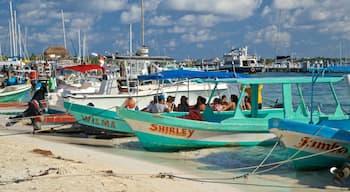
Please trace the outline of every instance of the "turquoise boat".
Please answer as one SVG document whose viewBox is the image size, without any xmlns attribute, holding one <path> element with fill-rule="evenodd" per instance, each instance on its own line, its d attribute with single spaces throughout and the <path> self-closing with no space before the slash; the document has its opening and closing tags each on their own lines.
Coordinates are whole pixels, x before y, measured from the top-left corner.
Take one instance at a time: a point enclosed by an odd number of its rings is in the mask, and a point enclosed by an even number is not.
<svg viewBox="0 0 350 192">
<path fill-rule="evenodd" d="M 68 111 L 66 112 L 72 115 L 76 118 L 77 122 L 83 125 L 91 126 L 97 128 L 102 129 L 129 134 L 135 133 L 134 132 L 129 125 L 124 120 L 119 117 L 115 111 L 108 110 L 102 109 L 87 105 L 74 104 L 74 103 L 66 101 L 64 101 L 64 108 Z"/>
<path fill-rule="evenodd" d="M 341 81 L 344 77 L 320 77 L 315 81 L 310 77 L 272 77 L 270 78 L 254 78 L 203 80 L 202 81 L 208 83 L 214 83 L 216 87 L 219 83 L 236 84 L 241 85 L 242 89 L 239 96 L 237 106 L 242 104 L 246 94 L 245 91 L 249 86 L 251 91 L 251 110 L 243 110 L 239 107 L 234 111 L 228 111 L 218 112 L 211 109 L 208 103 L 205 111 L 201 113 L 204 120 L 202 121 L 181 118 L 181 116 L 190 115 L 189 113 L 172 112 L 168 113 L 155 114 L 139 111 L 135 111 L 122 108 L 117 109 L 118 115 L 124 119 L 132 128 L 135 132 L 142 146 L 146 149 L 152 151 L 173 151 L 184 150 L 208 147 L 243 146 L 268 145 L 274 143 L 276 138 L 274 134 L 270 133 L 268 127 L 268 120 L 272 118 L 277 118 L 293 120 L 300 122 L 308 122 L 311 115 L 316 122 L 321 118 L 336 119 L 343 119 L 347 116 L 339 111 L 326 115 L 318 111 L 309 112 L 304 99 L 302 86 L 306 84 L 309 88 L 310 83 L 321 83 L 329 85 L 331 92 L 335 93 L 333 83 Z M 259 109 L 258 99 L 261 85 L 265 86 L 272 85 L 280 89 L 283 103 L 277 108 L 265 108 Z M 214 89 L 211 97 L 213 97 Z"/>
<path fill-rule="evenodd" d="M 271 119 L 269 122 L 269 128 L 271 132 L 277 135 L 288 150 L 289 156 L 296 170 L 311 170 L 334 167 L 343 166 L 345 163 L 350 162 L 350 119 L 338 120 L 334 120 L 322 119 L 316 124 L 302 123 L 293 121 L 278 119 Z"/>
<path fill-rule="evenodd" d="M 6 102 L 10 101 L 19 100 L 25 96 L 31 89 L 31 85 L 23 84 L 19 84 L 21 85 L 15 85 L 7 86 L 1 89 L 0 90 L 0 102 Z"/>
<path fill-rule="evenodd" d="M 94 127 L 95 128 L 124 133 L 134 133 L 130 126 L 121 118 L 117 114 L 114 108 L 112 108 L 109 106 L 121 105 L 130 95 L 129 93 L 112 96 L 114 100 L 110 102 L 106 101 L 106 96 L 108 97 L 108 95 L 103 95 L 94 98 L 94 94 L 89 100 L 90 95 L 84 95 L 84 99 L 89 99 L 87 102 L 94 103 L 98 106 L 104 105 L 109 107 L 108 108 L 95 107 L 75 102 L 68 99 L 64 101 L 64 107 L 66 111 L 74 116 L 80 124 Z M 230 73 L 226 72 L 214 72 L 194 71 L 180 69 L 176 70 L 171 70 L 163 71 L 158 73 L 154 73 L 147 75 L 141 75 L 137 77 L 141 81 L 148 80 L 146 81 L 153 80 L 182 79 L 207 78 L 215 78 L 238 77 L 243 77 L 243 75 Z M 133 98 L 139 101 L 139 104 L 144 102 L 146 107 L 150 100 L 154 98 L 152 97 L 160 92 L 159 88 L 154 90 L 148 91 L 145 93 L 140 93 L 133 95 Z M 169 94 L 178 93 L 175 91 L 180 91 L 175 88 L 173 91 L 165 92 Z M 196 94 L 198 90 L 194 89 L 193 92 Z M 105 99 L 100 99 L 104 97 Z M 209 88 L 206 88 L 204 91 Z"/>
</svg>

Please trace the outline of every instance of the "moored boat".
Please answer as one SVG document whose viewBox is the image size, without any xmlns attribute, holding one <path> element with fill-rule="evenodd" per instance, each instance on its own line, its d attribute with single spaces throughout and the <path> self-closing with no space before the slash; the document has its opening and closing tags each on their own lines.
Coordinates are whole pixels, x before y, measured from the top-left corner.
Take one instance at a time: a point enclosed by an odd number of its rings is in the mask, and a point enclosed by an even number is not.
<svg viewBox="0 0 350 192">
<path fill-rule="evenodd" d="M 119 94 L 107 95 L 102 94 L 98 95 L 73 95 L 67 98 L 64 102 L 64 106 L 67 112 L 75 116 L 75 117 L 80 124 L 91 126 L 97 128 L 120 132 L 131 133 L 135 133 L 124 120 L 118 116 L 115 110 L 115 107 L 122 106 L 126 99 L 131 96 L 136 102 L 139 109 L 146 107 L 156 94 L 162 93 L 173 96 L 179 95 L 189 95 L 194 105 L 194 103 L 198 95 L 209 96 L 211 91 L 215 85 L 211 84 L 196 83 L 188 80 L 166 85 L 161 90 L 157 84 L 138 86 L 140 90 L 132 93 L 126 92 L 120 92 Z M 182 70 L 171 70 L 139 77 L 143 80 L 155 79 L 162 81 L 167 79 L 188 78 L 200 78 L 233 77 L 234 73 L 218 72 L 209 72 Z M 218 88 L 219 91 L 223 91 L 227 89 L 227 85 L 223 85 Z M 179 96 L 175 100 L 180 100 Z"/>
<path fill-rule="evenodd" d="M 17 114 L 21 113 L 28 108 L 28 102 L 15 103 L 13 102 L 6 102 L 4 103 L 0 103 L 0 114 Z M 43 101 L 41 102 L 43 106 L 43 107 L 47 108 L 47 102 Z"/>
<path fill-rule="evenodd" d="M 76 104 L 74 103 L 65 101 L 64 106 L 68 113 L 74 116 L 76 120 L 79 124 L 85 125 L 97 128 L 102 129 L 118 132 L 127 133 L 134 133 L 134 132 L 130 127 L 124 120 L 119 117 L 115 111 L 98 108 L 93 106 Z"/>
<path fill-rule="evenodd" d="M 341 166 L 345 163 L 350 161 L 350 120 L 348 118 L 341 120 L 322 120 L 317 124 L 302 123 L 298 122 L 279 119 L 273 119 L 269 120 L 269 127 L 270 131 L 278 136 L 286 148 L 288 149 L 289 155 L 292 160 L 294 167 L 299 170 L 310 170 L 324 168 L 328 168 L 336 166 Z"/>
<path fill-rule="evenodd" d="M 0 89 L 0 102 L 6 102 L 15 100 L 19 100 L 28 93 L 31 89 L 31 85 L 23 84 L 19 84 L 21 85 L 15 85 L 7 86 L 3 88 Z"/>
<path fill-rule="evenodd" d="M 309 112 L 304 100 L 302 92 L 302 84 L 309 84 L 314 82 L 311 77 L 272 77 L 270 78 L 253 78 L 204 80 L 204 82 L 209 82 L 217 84 L 222 83 L 237 83 L 241 85 L 242 89 L 236 106 L 243 104 L 243 100 L 246 94 L 245 91 L 250 85 L 251 95 L 251 110 L 243 110 L 238 106 L 235 111 L 225 111 L 221 112 L 213 111 L 208 104 L 206 110 L 200 114 L 203 121 L 179 118 L 179 116 L 187 115 L 191 116 L 191 112 L 189 113 L 172 112 L 168 113 L 152 114 L 146 112 L 129 110 L 124 108 L 119 108 L 117 112 L 132 128 L 135 132 L 142 146 L 146 149 L 152 151 L 174 151 L 206 147 L 230 146 L 234 145 L 247 146 L 271 144 L 274 142 L 275 136 L 269 132 L 268 125 L 269 118 L 278 118 L 294 120 L 301 122 L 308 122 L 311 116 L 317 121 L 321 118 L 344 118 L 347 116 L 338 111 L 326 115 L 317 111 Z M 281 89 L 283 104 L 278 108 L 265 108 L 259 109 L 259 103 L 258 99 L 261 85 L 279 85 Z M 340 81 L 344 77 L 323 77 L 317 79 L 316 83 L 323 83 L 328 84 L 331 88 L 331 92 L 334 92 L 333 83 Z M 297 89 L 296 96 L 292 95 L 294 87 Z M 298 100 L 300 102 L 295 106 L 294 100 Z"/>
</svg>

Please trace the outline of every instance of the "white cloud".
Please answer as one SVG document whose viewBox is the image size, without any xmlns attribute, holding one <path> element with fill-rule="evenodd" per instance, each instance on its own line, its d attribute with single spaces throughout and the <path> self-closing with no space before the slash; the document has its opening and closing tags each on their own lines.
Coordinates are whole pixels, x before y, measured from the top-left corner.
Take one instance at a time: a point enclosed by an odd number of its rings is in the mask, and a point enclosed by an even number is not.
<svg viewBox="0 0 350 192">
<path fill-rule="evenodd" d="M 170 41 L 166 44 L 164 45 L 167 47 L 172 48 L 176 48 L 177 45 L 176 40 L 172 39 L 173 40 L 168 40 Z"/>
<path fill-rule="evenodd" d="M 321 2 L 313 0 L 274 0 L 273 5 L 275 8 L 280 9 L 287 9 L 304 8 L 310 7 L 321 4 Z"/>
<path fill-rule="evenodd" d="M 261 16 L 265 16 L 269 14 L 271 12 L 271 8 L 269 6 L 265 6 L 261 14 Z"/>
<path fill-rule="evenodd" d="M 230 19 L 235 20 L 239 20 L 247 18 L 253 15 L 254 11 L 261 5 L 262 0 L 234 0 L 236 1 L 230 0 L 200 0 L 202 1 L 194 0 L 164 0 L 165 6 L 170 9 L 181 11 L 189 11 L 203 13 L 218 15 L 224 16 L 222 15 L 230 16 Z"/>
<path fill-rule="evenodd" d="M 295 27 L 299 29 L 305 30 L 314 29 L 313 34 L 316 31 L 326 34 L 330 35 L 334 39 L 338 39 L 343 37 L 347 38 L 346 37 L 349 32 L 348 26 L 350 26 L 349 11 L 350 13 L 350 1 L 346 0 L 339 0 L 335 1 L 331 0 L 321 0 L 317 1 L 313 0 L 274 0 L 273 5 L 274 8 L 282 10 L 281 22 L 285 28 L 291 27 Z"/>
<path fill-rule="evenodd" d="M 187 28 L 182 26 L 174 25 L 176 26 L 172 26 L 174 27 L 167 30 L 169 33 L 181 34 L 179 33 L 185 33 Z"/>
<path fill-rule="evenodd" d="M 134 4 L 130 6 L 127 11 L 123 11 L 121 14 L 121 19 L 122 23 L 128 23 L 126 24 L 137 22 L 141 20 L 141 10 L 139 5 L 135 4 Z"/>
<path fill-rule="evenodd" d="M 216 39 L 216 38 L 212 33 L 211 35 L 210 30 L 206 29 L 203 29 L 199 30 L 187 33 L 182 35 L 181 38 L 186 42 L 192 43 L 195 42 L 203 42 L 210 41 Z"/>
<path fill-rule="evenodd" d="M 209 27 L 211 27 L 215 25 L 219 22 L 220 22 L 220 18 L 214 15 L 208 14 L 210 15 L 201 15 L 187 14 L 180 18 L 177 22 L 179 25 L 190 26 Z"/>
<path fill-rule="evenodd" d="M 172 25 L 171 17 L 169 16 L 156 16 L 152 18 L 151 17 L 150 24 L 158 26 L 167 26 Z"/>
<path fill-rule="evenodd" d="M 127 0 L 87 0 L 89 1 L 84 1 L 84 3 L 79 3 L 81 7 L 83 4 L 91 10 L 104 12 L 108 12 L 120 10 L 125 8 L 128 2 Z"/>
<path fill-rule="evenodd" d="M 268 43 L 273 46 L 283 47 L 286 48 L 290 46 L 291 39 L 291 35 L 289 34 L 291 33 L 278 31 L 278 30 L 277 26 L 273 25 L 254 32 L 249 32 L 245 37 L 246 40 L 257 44 L 262 43 Z"/>
</svg>

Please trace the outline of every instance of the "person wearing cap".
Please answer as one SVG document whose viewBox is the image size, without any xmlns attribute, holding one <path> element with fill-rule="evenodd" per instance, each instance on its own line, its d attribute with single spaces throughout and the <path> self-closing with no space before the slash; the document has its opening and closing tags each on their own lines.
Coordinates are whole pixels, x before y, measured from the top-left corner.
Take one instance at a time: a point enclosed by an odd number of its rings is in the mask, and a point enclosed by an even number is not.
<svg viewBox="0 0 350 192">
<path fill-rule="evenodd" d="M 150 112 L 153 113 L 158 113 L 169 112 L 169 109 L 165 102 L 165 98 L 164 95 L 159 95 L 158 98 L 158 102 L 152 105 L 150 109 Z"/>
<path fill-rule="evenodd" d="M 188 112 L 189 110 L 188 98 L 185 96 L 181 96 L 180 101 L 180 103 L 178 105 L 177 110 L 181 112 Z"/>
</svg>

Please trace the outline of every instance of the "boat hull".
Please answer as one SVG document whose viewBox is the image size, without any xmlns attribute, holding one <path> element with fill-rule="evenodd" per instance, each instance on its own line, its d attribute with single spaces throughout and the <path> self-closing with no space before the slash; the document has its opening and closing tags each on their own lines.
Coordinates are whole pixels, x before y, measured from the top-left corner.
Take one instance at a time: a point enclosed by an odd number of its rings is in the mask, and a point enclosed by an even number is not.
<svg viewBox="0 0 350 192">
<path fill-rule="evenodd" d="M 74 116 L 78 123 L 80 124 L 102 129 L 129 134 L 134 132 L 131 128 L 124 120 L 119 117 L 115 111 L 106 110 L 86 105 L 74 104 L 76 103 L 68 102 L 64 102 L 64 106 L 68 113 L 69 113 Z"/>
<path fill-rule="evenodd" d="M 31 85 L 12 85 L 14 86 L 10 86 L 3 88 L 3 90 L 0 94 L 0 102 L 5 102 L 17 100 L 21 99 L 24 96 L 31 90 Z"/>
<path fill-rule="evenodd" d="M 283 121 L 274 119 L 269 121 L 269 127 L 271 132 L 280 137 L 284 145 L 288 150 L 290 157 L 295 158 L 300 159 L 293 161 L 293 165 L 295 169 L 300 170 L 312 170 L 331 167 L 336 166 L 342 166 L 346 162 L 350 162 L 350 154 L 349 152 L 350 140 L 343 140 L 336 138 L 337 133 L 332 133 L 333 130 L 329 130 L 324 126 L 318 126 L 299 123 L 292 123 L 288 122 L 288 125 L 283 125 Z M 308 129 L 308 131 L 311 131 L 310 127 L 317 127 L 317 129 L 312 131 L 317 134 L 311 134 L 300 132 L 299 133 L 298 129 Z M 327 138 L 323 136 L 323 134 L 332 135 L 333 138 Z M 286 130 L 285 126 L 289 126 L 291 130 Z"/>
<path fill-rule="evenodd" d="M 190 120 L 172 117 L 165 117 L 158 114 L 151 114 L 143 112 L 132 111 L 123 109 L 125 110 L 119 110 L 118 114 L 130 125 L 135 132 L 141 144 L 146 150 L 153 151 L 169 152 L 183 150 L 212 147 L 241 146 L 272 145 L 275 141 L 275 136 L 266 130 L 257 128 L 257 130 L 250 130 L 250 132 L 239 132 L 229 128 L 232 124 L 223 128 L 221 123 L 208 123 Z M 147 117 L 142 117 L 142 113 L 146 116 Z"/>
<path fill-rule="evenodd" d="M 52 129 L 59 128 L 63 127 L 67 125 L 71 126 L 75 123 L 77 122 L 73 115 L 68 114 L 64 114 L 60 113 L 60 114 L 44 114 L 40 125 L 40 129 Z"/>
<path fill-rule="evenodd" d="M 17 114 L 22 113 L 28 108 L 28 104 L 27 102 L 23 103 L 12 103 L 6 102 L 8 103 L 0 103 L 0 114 Z M 41 102 L 43 106 L 44 107 L 46 108 L 47 107 L 47 103 L 45 102 Z"/>
</svg>

